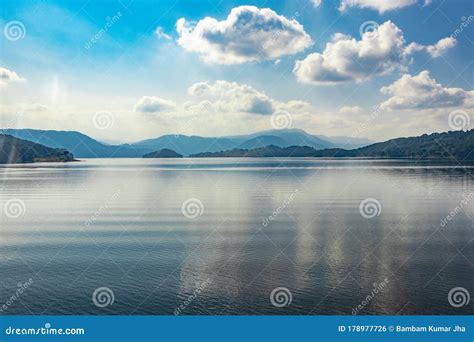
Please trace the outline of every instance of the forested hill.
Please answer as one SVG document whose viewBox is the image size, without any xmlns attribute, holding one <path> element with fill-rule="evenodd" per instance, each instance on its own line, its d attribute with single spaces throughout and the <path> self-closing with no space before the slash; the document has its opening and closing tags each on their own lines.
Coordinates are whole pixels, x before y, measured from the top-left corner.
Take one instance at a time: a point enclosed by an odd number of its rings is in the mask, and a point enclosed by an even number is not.
<svg viewBox="0 0 474 342">
<path fill-rule="evenodd" d="M 0 164 L 28 163 L 37 162 L 57 162 L 74 161 L 74 156 L 68 151 L 64 149 L 52 148 L 39 144 L 16 138 L 10 135 L 0 134 Z"/>
<path fill-rule="evenodd" d="M 447 159 L 461 161 L 474 160 L 474 130 L 468 131 L 454 131 L 442 133 L 425 134 L 417 137 L 398 138 L 356 149 L 348 150 L 336 148 L 317 150 L 311 147 L 305 146 L 294 146 L 283 148 L 271 145 L 266 147 L 248 150 L 244 149 L 235 149 L 226 151 L 211 153 L 201 153 L 192 155 L 189 157 L 335 157 L 400 158 L 429 159 Z"/>
</svg>

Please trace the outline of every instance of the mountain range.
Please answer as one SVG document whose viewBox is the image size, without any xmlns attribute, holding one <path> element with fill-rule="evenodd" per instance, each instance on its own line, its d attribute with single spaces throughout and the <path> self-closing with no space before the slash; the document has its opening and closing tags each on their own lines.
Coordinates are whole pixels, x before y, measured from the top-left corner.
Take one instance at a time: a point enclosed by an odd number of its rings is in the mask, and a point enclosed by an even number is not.
<svg viewBox="0 0 474 342">
<path fill-rule="evenodd" d="M 356 148 L 366 146 L 374 142 L 368 139 L 345 137 L 330 137 L 319 135 L 311 135 L 300 129 L 270 130 L 246 135 L 219 137 L 209 137 L 178 135 L 166 135 L 129 144 L 112 145 L 101 142 L 79 132 L 71 131 L 37 130 L 33 129 L 5 129 L 1 132 L 18 138 L 30 141 L 53 148 L 65 148 L 79 158 L 110 158 L 141 157 L 146 154 L 165 149 L 170 149 L 182 155 L 187 156 L 194 154 L 208 152 L 216 152 L 234 149 L 253 149 L 272 145 L 283 148 L 293 146 L 308 146 L 315 149 L 336 148 Z"/>
<path fill-rule="evenodd" d="M 474 161 L 474 130 L 468 131 L 454 131 L 442 133 L 425 134 L 417 137 L 397 138 L 363 147 L 349 150 L 340 148 L 334 148 L 316 149 L 310 146 L 297 146 L 281 147 L 273 145 L 248 149 L 242 148 L 235 148 L 227 151 L 211 152 L 203 152 L 189 155 L 194 158 L 208 157 L 320 157 L 379 158 L 443 159 L 460 162 L 469 161 Z M 52 148 L 26 140 L 17 138 L 10 135 L 0 134 L 0 164 L 37 162 L 46 161 L 51 162 L 74 161 L 74 155 L 67 150 L 62 148 Z M 162 149 L 143 155 L 144 158 L 180 158 L 184 156 L 170 149 Z M 252 146 L 270 142 L 281 142 L 278 137 L 269 137 L 264 135 L 247 140 L 242 146 L 248 145 Z M 83 135 L 74 135 L 83 141 Z M 140 151 L 130 147 L 130 151 Z M 120 146 L 115 146 L 116 150 L 120 150 Z M 123 151 L 129 147 L 124 147 Z"/>
<path fill-rule="evenodd" d="M 216 152 L 209 152 L 196 154 L 189 156 L 194 158 L 227 157 L 333 157 L 368 158 L 402 158 L 425 159 L 439 159 L 452 160 L 460 162 L 465 161 L 474 161 L 474 130 L 468 131 L 454 131 L 442 133 L 425 134 L 421 136 L 393 139 L 383 142 L 372 144 L 368 146 L 350 150 L 338 148 L 331 148 L 318 150 L 312 147 L 306 146 L 300 146 L 280 147 L 272 145 L 253 149 L 234 149 L 226 151 Z"/>
</svg>

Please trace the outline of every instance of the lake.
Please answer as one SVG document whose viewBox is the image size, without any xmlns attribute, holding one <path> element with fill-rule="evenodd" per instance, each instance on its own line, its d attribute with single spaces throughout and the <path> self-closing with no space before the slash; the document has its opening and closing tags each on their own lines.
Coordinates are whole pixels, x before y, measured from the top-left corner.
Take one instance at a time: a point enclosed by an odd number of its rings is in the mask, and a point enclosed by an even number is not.
<svg viewBox="0 0 474 342">
<path fill-rule="evenodd" d="M 333 160 L 296 158 L 286 159 L 230 159 L 90 159 L 68 164 L 46 163 L 0 167 L 1 192 L 0 271 L 0 304 L 1 314 L 314 314 L 473 314 L 473 304 L 457 307 L 451 303 L 450 290 L 460 286 L 474 295 L 473 239 L 474 197 L 473 166 L 432 161 L 423 163 L 403 160 Z"/>
</svg>

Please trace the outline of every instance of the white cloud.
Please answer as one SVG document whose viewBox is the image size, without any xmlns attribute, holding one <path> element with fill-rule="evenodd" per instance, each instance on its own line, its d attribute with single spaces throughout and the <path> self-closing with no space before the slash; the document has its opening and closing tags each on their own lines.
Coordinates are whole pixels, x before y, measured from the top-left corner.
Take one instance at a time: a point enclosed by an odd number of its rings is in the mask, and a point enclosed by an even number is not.
<svg viewBox="0 0 474 342">
<path fill-rule="evenodd" d="M 307 102 L 299 100 L 292 100 L 285 103 L 278 103 L 276 106 L 278 110 L 284 110 L 290 113 L 290 114 L 309 113 L 314 111 L 314 108 Z"/>
<path fill-rule="evenodd" d="M 153 96 L 144 96 L 139 100 L 135 106 L 135 111 L 143 113 L 157 113 L 174 109 L 177 106 L 174 102 L 157 97 Z"/>
<path fill-rule="evenodd" d="M 363 81 L 373 76 L 387 73 L 401 67 L 405 59 L 404 50 L 405 41 L 402 31 L 394 24 L 389 20 L 371 32 L 364 33 L 361 40 L 357 40 L 340 34 L 333 36 L 333 40 L 327 43 L 323 53 L 313 53 L 309 55 L 303 60 L 297 61 L 294 68 L 294 72 L 299 82 L 313 84 L 333 84 L 339 82 L 355 80 L 356 81 Z"/>
<path fill-rule="evenodd" d="M 416 4 L 417 0 L 342 0 L 339 8 L 341 11 L 345 11 L 350 7 L 356 7 L 376 10 L 381 14 L 382 14 L 388 11 L 395 10 Z"/>
<path fill-rule="evenodd" d="M 434 58 L 440 57 L 442 55 L 448 50 L 453 47 L 457 44 L 457 40 L 452 37 L 447 37 L 440 40 L 434 45 L 422 45 L 414 42 L 410 44 L 406 47 L 406 53 L 411 54 L 415 52 L 424 51 L 428 53 Z"/>
<path fill-rule="evenodd" d="M 270 99 L 266 94 L 258 91 L 252 87 L 247 85 L 243 85 L 233 82 L 218 80 L 213 83 L 205 82 L 200 82 L 192 85 L 188 90 L 188 94 L 208 100 L 216 110 L 228 112 L 244 112 L 263 115 L 267 115 L 272 114 L 275 109 L 274 106 L 274 100 Z"/>
<path fill-rule="evenodd" d="M 202 121 L 204 125 L 219 121 L 224 126 L 231 122 L 233 126 L 240 120 L 248 120 L 259 117 L 267 117 L 280 109 L 296 115 L 313 112 L 314 108 L 308 102 L 297 100 L 291 100 L 287 102 L 279 101 L 248 85 L 221 80 L 212 82 L 206 81 L 193 84 L 187 89 L 188 97 L 181 105 L 158 97 L 144 96 L 135 104 L 135 112 L 140 113 L 149 120 L 156 121 L 168 125 L 176 125 L 191 120 L 195 123 Z"/>
<path fill-rule="evenodd" d="M 313 110 L 312 106 L 307 102 L 299 100 L 291 100 L 287 102 L 279 101 L 268 96 L 264 93 L 248 85 L 220 80 L 213 82 L 199 82 L 194 84 L 188 88 L 188 94 L 200 101 L 197 105 L 189 101 L 184 107 L 189 111 L 193 111 L 201 113 L 205 112 L 222 113 L 245 113 L 255 115 L 269 115 L 273 113 L 277 110 L 284 110 L 294 114 L 309 112 Z"/>
<path fill-rule="evenodd" d="M 379 26 L 374 26 L 374 30 L 362 33 L 361 41 L 338 32 L 334 34 L 322 53 L 311 53 L 305 59 L 296 61 L 293 71 L 299 82 L 310 84 L 335 84 L 340 82 L 353 81 L 361 82 L 375 76 L 386 74 L 398 70 L 405 71 L 409 55 L 417 51 L 425 50 L 436 58 L 456 43 L 454 38 L 444 38 L 434 45 L 425 46 L 414 43 L 407 46 L 403 33 L 392 21 L 387 21 Z"/>
<path fill-rule="evenodd" d="M 432 108 L 455 107 L 463 106 L 472 104 L 474 100 L 474 91 L 466 91 L 460 88 L 446 88 L 439 84 L 430 76 L 429 72 L 425 70 L 414 76 L 406 74 L 390 85 L 385 87 L 381 88 L 381 93 L 393 96 L 381 104 L 381 108 L 390 110 L 399 109 L 425 109 Z"/>
<path fill-rule="evenodd" d="M 359 106 L 345 106 L 341 108 L 340 108 L 338 112 L 338 113 L 343 114 L 356 114 L 361 113 L 363 109 Z"/>
<path fill-rule="evenodd" d="M 155 31 L 155 35 L 159 38 L 163 38 L 167 40 L 171 40 L 172 38 L 170 34 L 165 33 L 163 27 L 157 27 Z"/>
<path fill-rule="evenodd" d="M 215 18 L 207 17 L 201 20 L 196 25 L 191 25 L 183 18 L 179 19 L 176 25 L 179 36 L 178 43 L 185 50 L 198 53 L 205 62 L 217 64 L 239 64 L 243 63 L 277 59 L 282 56 L 295 54 L 304 50 L 312 44 L 312 40 L 303 27 L 296 19 L 289 19 L 276 13 L 268 8 L 259 9 L 253 6 L 241 6 L 232 9 L 226 20 L 219 21 Z"/>
<path fill-rule="evenodd" d="M 17 73 L 11 70 L 1 67 L 0 68 L 0 84 L 1 86 L 5 86 L 9 84 L 9 83 L 25 81 L 25 79 L 21 78 Z"/>
<path fill-rule="evenodd" d="M 322 0 L 311 0 L 311 4 L 312 3 L 314 7 L 320 7 L 322 3 Z"/>
</svg>

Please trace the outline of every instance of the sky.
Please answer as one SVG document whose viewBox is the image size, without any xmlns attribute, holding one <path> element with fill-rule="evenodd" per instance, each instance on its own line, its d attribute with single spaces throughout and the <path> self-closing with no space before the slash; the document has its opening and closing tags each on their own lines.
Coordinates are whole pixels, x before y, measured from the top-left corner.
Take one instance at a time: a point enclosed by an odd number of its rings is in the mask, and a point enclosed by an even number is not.
<svg viewBox="0 0 474 342">
<path fill-rule="evenodd" d="M 360 137 L 381 141 L 396 137 L 471 128 L 474 104 L 474 2 L 467 0 L 332 0 L 254 1 L 175 0 L 152 1 L 140 0 L 79 0 L 47 1 L 4 0 L 0 12 L 0 127 L 5 128 L 22 128 L 76 130 L 107 142 L 131 142 L 167 134 L 180 134 L 210 136 L 236 135 L 272 129 L 299 128 L 313 134 Z"/>
</svg>

